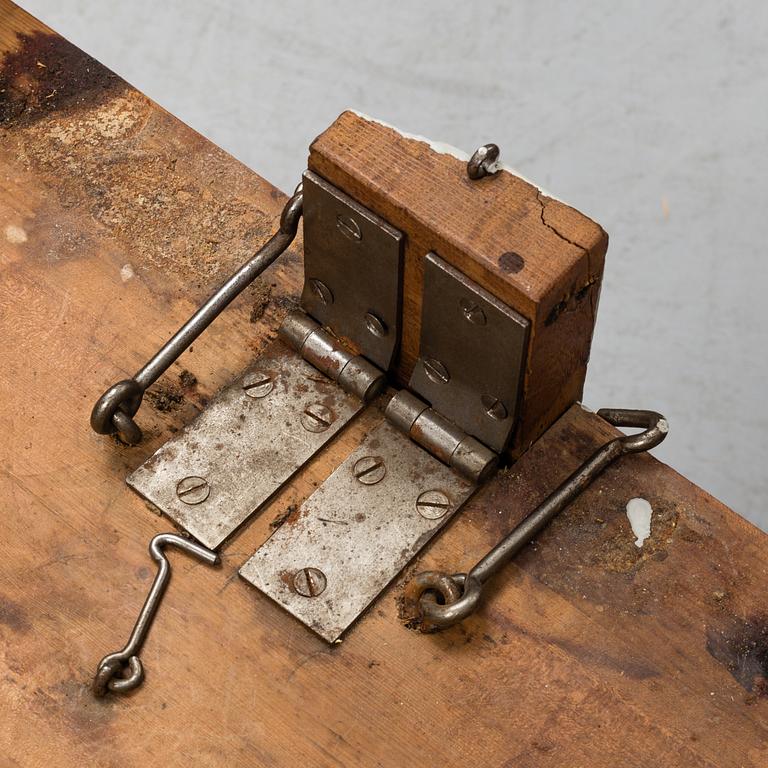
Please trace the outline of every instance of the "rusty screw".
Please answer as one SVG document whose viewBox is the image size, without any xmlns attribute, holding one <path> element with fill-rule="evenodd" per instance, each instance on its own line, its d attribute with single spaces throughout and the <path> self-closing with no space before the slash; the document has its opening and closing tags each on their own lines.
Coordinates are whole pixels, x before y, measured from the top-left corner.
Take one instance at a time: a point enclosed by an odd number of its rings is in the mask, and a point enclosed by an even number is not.
<svg viewBox="0 0 768 768">
<path fill-rule="evenodd" d="M 424 492 L 420 494 L 416 502 L 416 508 L 420 515 L 427 519 L 441 519 L 449 510 L 451 505 L 449 497 L 442 490 L 432 489 Z"/>
<path fill-rule="evenodd" d="M 500 399 L 492 395 L 485 394 L 481 396 L 481 401 L 487 415 L 491 418 L 498 421 L 502 421 L 507 418 L 508 412 L 506 407 Z"/>
<path fill-rule="evenodd" d="M 273 381 L 270 375 L 261 371 L 258 371 L 247 374 L 243 381 L 242 388 L 247 396 L 253 398 L 262 398 L 269 394 L 273 388 Z"/>
<path fill-rule="evenodd" d="M 487 321 L 486 316 L 479 304 L 471 299 L 464 298 L 459 301 L 459 306 L 464 317 L 467 321 L 477 325 L 485 325 Z"/>
<path fill-rule="evenodd" d="M 370 333 L 377 337 L 382 338 L 388 334 L 388 329 L 386 325 L 379 317 L 369 311 L 365 316 L 365 323 Z"/>
<path fill-rule="evenodd" d="M 328 305 L 334 303 L 334 297 L 329 287 L 322 281 L 316 278 L 309 278 L 309 286 L 314 295 L 318 298 L 323 305 Z"/>
<path fill-rule="evenodd" d="M 176 496 L 184 503 L 190 505 L 195 505 L 201 503 L 207 499 L 210 493 L 210 488 L 209 484 L 204 478 L 197 476 L 188 476 L 179 481 L 176 487 Z"/>
<path fill-rule="evenodd" d="M 328 429 L 335 419 L 333 414 L 330 409 L 320 403 L 310 403 L 304 410 L 301 416 L 301 424 L 307 431 L 315 433 L 321 433 Z"/>
<path fill-rule="evenodd" d="M 426 375 L 435 383 L 446 384 L 450 381 L 450 375 L 445 365 L 438 360 L 431 358 L 425 358 L 422 362 Z"/>
<path fill-rule="evenodd" d="M 317 568 L 311 567 L 306 567 L 299 570 L 294 574 L 293 581 L 293 585 L 296 592 L 305 597 L 315 597 L 321 594 L 325 591 L 327 584 L 327 580 L 325 574 Z"/>
<path fill-rule="evenodd" d="M 381 481 L 386 475 L 386 467 L 382 456 L 366 456 L 357 460 L 353 468 L 353 473 L 356 479 L 361 483 L 367 485 L 374 485 Z"/>
</svg>

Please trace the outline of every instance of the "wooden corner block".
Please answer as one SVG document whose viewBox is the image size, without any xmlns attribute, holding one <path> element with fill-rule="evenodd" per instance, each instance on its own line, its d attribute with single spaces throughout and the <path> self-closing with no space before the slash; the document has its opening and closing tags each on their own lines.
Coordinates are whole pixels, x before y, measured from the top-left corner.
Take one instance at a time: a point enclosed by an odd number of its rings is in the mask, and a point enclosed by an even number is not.
<svg viewBox="0 0 768 768">
<path fill-rule="evenodd" d="M 388 126 L 349 111 L 342 114 L 310 147 L 308 167 L 406 234 L 403 297 L 403 328 L 401 348 L 395 372 L 399 384 L 406 385 L 418 356 L 424 257 L 431 250 L 529 320 L 530 333 L 518 428 L 510 448 L 512 457 L 519 455 L 582 394 L 598 302 L 608 238 L 600 226 L 577 210 L 547 195 L 531 183 L 507 170 L 473 182 L 467 175 L 466 160 L 420 138 L 407 136 Z"/>
</svg>

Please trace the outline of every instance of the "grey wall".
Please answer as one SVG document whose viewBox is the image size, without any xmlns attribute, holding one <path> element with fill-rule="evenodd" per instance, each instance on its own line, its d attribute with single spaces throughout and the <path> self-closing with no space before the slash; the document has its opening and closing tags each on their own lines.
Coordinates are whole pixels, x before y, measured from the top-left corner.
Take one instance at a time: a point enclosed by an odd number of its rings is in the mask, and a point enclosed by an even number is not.
<svg viewBox="0 0 768 768">
<path fill-rule="evenodd" d="M 614 1 L 486 3 L 333 1 L 251 2 L 244 0 L 20 0 L 22 5 L 284 190 L 292 190 L 304 165 L 308 143 L 348 105 L 404 128 L 470 150 L 490 140 L 500 144 L 505 162 L 599 221 L 612 236 L 585 404 L 655 408 L 667 414 L 673 431 L 656 455 L 768 530 L 768 449 L 765 386 L 768 377 L 765 244 L 768 219 L 768 2 L 619 2 Z"/>
</svg>

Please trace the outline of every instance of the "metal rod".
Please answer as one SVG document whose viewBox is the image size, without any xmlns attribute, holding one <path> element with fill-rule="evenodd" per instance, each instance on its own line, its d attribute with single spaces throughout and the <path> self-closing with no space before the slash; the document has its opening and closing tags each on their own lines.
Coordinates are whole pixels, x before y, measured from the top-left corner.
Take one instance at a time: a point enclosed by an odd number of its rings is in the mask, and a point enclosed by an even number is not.
<svg viewBox="0 0 768 768">
<path fill-rule="evenodd" d="M 272 237 L 215 292 L 208 298 L 173 336 L 137 373 L 133 378 L 118 382 L 105 391 L 96 403 L 91 414 L 91 427 L 99 434 L 118 434 L 123 442 L 133 445 L 141 441 L 142 434 L 133 417 L 139 409 L 144 393 L 179 357 L 235 298 L 286 250 L 295 237 L 303 207 L 303 197 L 300 184 L 295 193 L 287 202 L 282 212 L 279 229 Z"/>
<path fill-rule="evenodd" d="M 158 564 L 158 570 L 127 644 L 122 650 L 105 656 L 99 663 L 92 687 L 94 695 L 101 697 L 109 691 L 116 693 L 125 693 L 138 687 L 143 681 L 144 675 L 143 666 L 138 655 L 145 640 L 171 576 L 170 564 L 162 549 L 167 546 L 174 546 L 196 557 L 209 565 L 219 564 L 219 557 L 217 553 L 177 534 L 157 534 L 150 542 L 149 551 L 152 557 Z M 127 667 L 128 675 L 123 674 Z"/>
<path fill-rule="evenodd" d="M 475 611 L 481 598 L 483 585 L 496 574 L 525 546 L 539 533 L 608 466 L 622 455 L 650 450 L 663 441 L 668 431 L 667 421 L 660 414 L 650 411 L 611 409 L 602 409 L 596 414 L 617 427 L 644 428 L 640 434 L 621 436 L 605 444 L 559 486 L 527 517 L 481 559 L 467 574 L 449 574 L 437 570 L 419 573 L 408 585 L 405 595 L 407 603 L 415 607 L 422 630 L 447 627 L 464 620 Z M 444 604 L 437 603 L 436 595 L 440 595 Z M 445 588 L 448 582 L 453 582 L 455 588 Z"/>
</svg>

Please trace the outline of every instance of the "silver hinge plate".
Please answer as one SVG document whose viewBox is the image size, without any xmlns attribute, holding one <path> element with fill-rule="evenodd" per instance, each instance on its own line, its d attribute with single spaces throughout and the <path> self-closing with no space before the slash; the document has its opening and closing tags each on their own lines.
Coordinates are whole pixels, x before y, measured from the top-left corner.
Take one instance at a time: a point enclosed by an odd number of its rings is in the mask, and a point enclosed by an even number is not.
<svg viewBox="0 0 768 768">
<path fill-rule="evenodd" d="M 403 235 L 398 230 L 311 171 L 305 171 L 303 178 L 304 216 L 304 254 L 305 282 L 300 303 L 307 313 L 338 335 L 350 339 L 365 357 L 385 371 L 389 369 L 399 346 L 401 327 L 403 252 Z"/>
<path fill-rule="evenodd" d="M 519 394 L 526 358 L 529 321 L 433 253 L 428 253 L 424 263 L 424 284 L 419 357 L 410 381 L 411 389 L 431 404 L 432 408 L 495 451 L 500 453 L 508 443 L 516 422 Z"/>
<path fill-rule="evenodd" d="M 161 448 L 126 479 L 128 484 L 208 548 L 216 548 L 277 491 L 286 481 L 362 409 L 363 403 L 321 373 L 279 340 L 268 346 L 256 364 L 239 379 L 223 390 L 193 422 Z"/>
<path fill-rule="evenodd" d="M 242 577 L 266 594 L 330 643 L 341 635 L 472 494 L 475 487 L 426 452 L 387 422 L 383 422 L 367 436 L 360 446 L 239 570 Z"/>
</svg>

